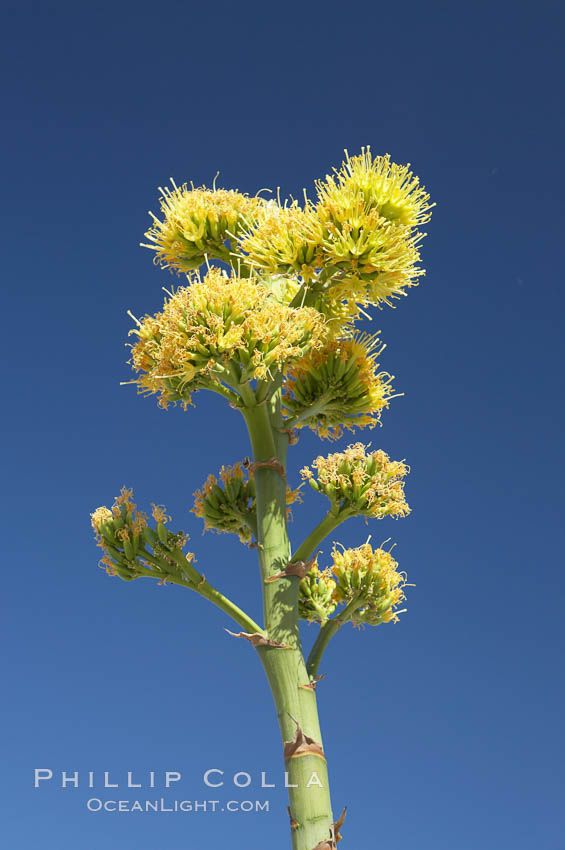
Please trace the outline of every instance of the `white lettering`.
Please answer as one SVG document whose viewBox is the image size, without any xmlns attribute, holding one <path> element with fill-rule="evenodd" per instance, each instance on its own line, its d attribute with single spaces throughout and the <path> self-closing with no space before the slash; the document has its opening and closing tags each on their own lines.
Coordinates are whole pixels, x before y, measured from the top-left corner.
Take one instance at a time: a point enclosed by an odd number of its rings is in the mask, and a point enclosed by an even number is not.
<svg viewBox="0 0 565 850">
<path fill-rule="evenodd" d="M 224 782 L 220 781 L 219 783 L 214 783 L 208 780 L 211 774 L 218 774 L 221 776 L 225 775 L 223 771 L 218 769 L 208 769 L 204 775 L 204 782 L 207 786 L 212 787 L 219 787 L 223 786 Z"/>
<path fill-rule="evenodd" d="M 66 788 L 69 783 L 74 785 L 75 789 L 79 787 L 79 775 L 77 770 L 69 777 L 64 770 L 61 775 L 61 787 Z"/>
<path fill-rule="evenodd" d="M 285 771 L 285 788 L 294 788 L 298 787 L 298 785 L 289 783 L 289 776 L 288 772 Z"/>
<path fill-rule="evenodd" d="M 110 783 L 109 778 L 109 772 L 107 771 L 105 772 L 104 773 L 104 787 L 107 788 L 119 788 L 118 784 L 114 784 Z"/>
<path fill-rule="evenodd" d="M 127 787 L 130 788 L 140 788 L 143 786 L 140 784 L 133 783 L 133 773 L 130 771 L 127 773 L 128 779 Z"/>
<path fill-rule="evenodd" d="M 172 771 L 165 771 L 165 788 L 169 788 L 171 783 L 180 781 L 182 777 L 180 772 Z"/>
<path fill-rule="evenodd" d="M 37 788 L 39 787 L 39 782 L 45 780 L 50 780 L 53 776 L 53 772 L 49 769 L 35 769 L 34 774 L 34 787 Z"/>
<path fill-rule="evenodd" d="M 312 785 L 316 785 L 321 788 L 323 788 L 323 786 L 318 776 L 317 772 L 314 771 L 311 775 L 309 780 L 306 786 L 308 788 L 312 786 Z"/>
</svg>

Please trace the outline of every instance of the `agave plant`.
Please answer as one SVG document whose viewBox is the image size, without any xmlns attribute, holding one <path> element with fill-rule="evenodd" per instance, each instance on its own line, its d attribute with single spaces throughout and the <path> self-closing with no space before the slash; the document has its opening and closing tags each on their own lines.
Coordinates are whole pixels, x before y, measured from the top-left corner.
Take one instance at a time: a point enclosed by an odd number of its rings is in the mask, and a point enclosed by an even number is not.
<svg viewBox="0 0 565 850">
<path fill-rule="evenodd" d="M 290 841 L 293 850 L 332 850 L 340 840 L 345 813 L 333 818 L 327 763 L 319 724 L 316 689 L 320 662 L 330 639 L 346 624 L 375 626 L 397 620 L 407 580 L 390 552 L 366 543 L 349 550 L 336 543 L 327 565 L 318 564 L 318 547 L 343 521 L 359 515 L 373 521 L 409 513 L 403 490 L 408 466 L 358 442 L 342 451 L 319 457 L 300 474 L 330 504 L 326 514 L 300 545 L 291 545 L 288 528 L 289 506 L 301 496 L 287 485 L 287 455 L 301 428 L 310 428 L 322 438 L 338 438 L 347 430 L 375 427 L 394 396 L 391 375 L 380 370 L 377 360 L 384 347 L 377 337 L 360 332 L 357 325 L 372 307 L 381 307 L 406 294 L 421 276 L 419 246 L 431 209 L 428 196 L 410 169 L 365 149 L 315 185 L 315 201 L 282 203 L 229 190 L 183 185 L 161 190 L 161 212 L 146 235 L 158 264 L 188 279 L 168 296 L 160 313 L 135 320 L 131 363 L 139 393 L 156 395 L 162 408 L 178 403 L 188 410 L 197 391 L 215 391 L 243 416 L 250 438 L 250 456 L 210 477 L 195 494 L 193 511 L 209 529 L 238 535 L 241 542 L 258 553 L 264 619 L 257 623 L 194 568 L 194 554 L 185 552 L 187 536 L 171 529 L 165 507 L 153 504 L 150 518 L 135 505 L 132 491 L 124 488 L 111 507 L 98 507 L 91 516 L 106 571 L 127 581 L 147 577 L 188 588 L 222 609 L 240 629 L 231 633 L 249 643 L 257 653 L 271 688 L 278 716 L 289 789 Z M 303 653 L 299 628 L 300 619 L 319 624 L 319 633 L 308 658 Z"/>
</svg>

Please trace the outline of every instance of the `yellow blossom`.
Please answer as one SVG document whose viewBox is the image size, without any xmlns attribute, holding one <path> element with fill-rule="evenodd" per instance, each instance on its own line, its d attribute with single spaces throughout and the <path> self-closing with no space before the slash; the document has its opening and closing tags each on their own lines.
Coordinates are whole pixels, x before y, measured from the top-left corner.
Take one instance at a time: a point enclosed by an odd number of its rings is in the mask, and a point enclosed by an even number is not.
<svg viewBox="0 0 565 850">
<path fill-rule="evenodd" d="M 236 533 L 242 542 L 250 542 L 254 530 L 255 514 L 255 486 L 252 478 L 247 478 L 247 472 L 239 462 L 231 467 L 223 466 L 220 472 L 220 482 L 213 473 L 208 476 L 201 489 L 194 492 L 195 500 L 192 512 L 204 520 L 204 530 L 214 530 L 220 533 Z"/>
<path fill-rule="evenodd" d="M 102 525 L 104 523 L 113 518 L 112 512 L 106 507 L 103 506 L 96 509 L 91 515 L 91 523 L 94 530 L 98 532 Z"/>
<path fill-rule="evenodd" d="M 338 438 L 344 428 L 352 430 L 356 427 L 374 427 L 380 419 L 381 411 L 388 407 L 393 391 L 391 385 L 392 377 L 387 372 L 379 371 L 377 358 L 385 347 L 376 335 L 362 333 L 349 337 L 330 341 L 322 348 L 311 351 L 292 367 L 284 387 L 284 404 L 290 416 L 292 427 L 309 427 L 323 437 Z"/>
<path fill-rule="evenodd" d="M 226 245 L 226 240 L 233 241 L 243 229 L 249 228 L 256 220 L 266 202 L 257 196 L 253 198 L 234 190 L 213 189 L 188 187 L 186 183 L 179 187 L 173 183 L 173 189 L 161 188 L 161 202 L 162 221 L 153 215 L 153 225 L 145 234 L 152 244 L 143 246 L 155 250 L 155 261 L 179 273 L 199 268 L 209 257 L 229 261 L 230 251 Z"/>
<path fill-rule="evenodd" d="M 317 233 L 321 227 L 323 236 L 319 253 L 322 258 L 331 297 L 339 299 L 353 299 L 356 303 L 380 305 L 404 294 L 424 272 L 419 266 L 419 244 L 424 235 L 416 228 L 429 220 L 431 208 L 428 195 L 408 167 L 393 164 L 388 155 L 373 157 L 368 147 L 359 156 L 349 157 L 339 170 L 316 183 L 317 203 L 309 207 L 309 217 Z"/>
<path fill-rule="evenodd" d="M 171 517 L 166 513 L 166 509 L 164 505 L 157 505 L 152 502 L 152 516 L 156 522 L 160 522 L 164 524 L 170 521 Z"/>
<path fill-rule="evenodd" d="M 163 505 L 153 505 L 153 517 L 155 521 L 155 528 L 149 527 L 147 515 L 138 509 L 133 500 L 133 491 L 124 487 L 110 509 L 103 507 L 97 508 L 91 516 L 98 544 L 104 553 L 100 562 L 108 574 L 116 575 L 125 580 L 131 580 L 142 576 L 155 577 L 161 579 L 187 581 L 187 577 L 182 571 L 195 559 L 192 553 L 180 554 L 188 538 L 183 532 L 174 533 L 163 525 L 169 518 Z"/>
<path fill-rule="evenodd" d="M 240 248 L 244 253 L 245 257 L 253 266 L 270 274 L 299 274 L 306 282 L 316 274 L 316 268 L 321 266 L 322 260 L 319 250 L 322 238 L 321 227 L 316 231 L 305 213 L 296 202 L 283 206 L 270 201 L 263 209 L 256 226 L 244 233 L 240 240 Z"/>
<path fill-rule="evenodd" d="M 336 583 L 334 598 L 337 603 L 347 605 L 354 604 L 354 610 L 350 612 L 350 618 L 355 625 L 367 624 L 378 625 L 384 622 L 397 621 L 399 612 L 394 609 L 405 597 L 403 589 L 406 585 L 406 575 L 397 571 L 398 564 L 391 554 L 381 548 L 375 549 L 367 542 L 359 547 L 351 549 L 334 547 L 332 554 L 333 562 L 331 571 Z"/>
<path fill-rule="evenodd" d="M 305 200 L 303 208 L 294 202 L 282 206 L 274 201 L 266 203 L 253 225 L 240 236 L 239 245 L 243 258 L 258 270 L 272 274 L 297 274 L 305 287 L 305 305 L 313 306 L 328 317 L 346 322 L 355 318 L 358 305 L 391 303 L 391 299 L 404 295 L 409 287 L 415 285 L 421 275 L 419 245 L 425 235 L 418 228 L 429 220 L 432 207 L 427 193 L 409 167 L 393 163 L 388 155 L 373 157 L 369 147 L 352 158 L 346 153 L 346 160 L 334 174 L 316 182 L 316 202 Z"/>
<path fill-rule="evenodd" d="M 220 533 L 236 533 L 243 543 L 251 542 L 252 534 L 256 534 L 256 496 L 254 476 L 239 462 L 232 466 L 222 466 L 218 478 L 211 473 L 201 488 L 194 493 L 195 501 L 191 512 L 204 520 L 204 530 L 214 530 Z M 299 490 L 290 488 L 287 484 L 286 492 L 287 510 L 287 518 L 290 518 L 290 505 L 302 501 Z"/>
<path fill-rule="evenodd" d="M 300 582 L 299 587 L 299 617 L 310 622 L 318 622 L 322 625 L 326 622 L 337 607 L 336 592 L 337 584 L 330 569 L 322 570 L 315 564 Z"/>
<path fill-rule="evenodd" d="M 285 371 L 308 351 L 322 345 L 325 333 L 324 319 L 314 308 L 293 308 L 278 302 L 269 289 L 251 280 L 226 275 L 221 269 L 212 268 L 203 279 L 195 276 L 189 286 L 180 288 L 166 300 L 162 311 L 154 316 L 145 317 L 132 332 L 138 335 L 138 341 L 132 348 L 131 366 L 141 375 L 135 380 L 141 392 L 160 393 L 162 406 L 166 407 L 169 402 L 181 401 L 184 406 L 191 403 L 191 393 L 202 388 L 215 389 L 222 383 L 234 388 L 251 380 L 271 377 L 279 370 Z"/>
<path fill-rule="evenodd" d="M 316 185 L 319 203 L 328 210 L 334 207 L 337 217 L 341 211 L 355 208 L 361 213 L 370 212 L 376 210 L 380 216 L 397 225 L 416 227 L 429 221 L 432 207 L 429 202 L 429 195 L 420 184 L 419 180 L 409 169 L 409 165 L 404 166 L 393 163 L 388 155 L 373 157 L 370 148 L 362 148 L 362 154 L 352 157 L 346 152 L 346 160 L 333 176 L 328 175 L 324 181 L 317 181 Z"/>
<path fill-rule="evenodd" d="M 404 479 L 410 470 L 403 462 L 390 460 L 387 454 L 380 450 L 368 453 L 364 445 L 359 442 L 350 446 L 342 452 L 317 457 L 312 464 L 315 474 L 307 467 L 301 470 L 302 480 L 307 480 L 315 491 L 323 494 L 329 499 L 335 509 L 350 515 L 360 515 L 380 519 L 387 516 L 396 517 L 403 517 L 409 514 L 410 510 L 404 496 Z"/>
</svg>

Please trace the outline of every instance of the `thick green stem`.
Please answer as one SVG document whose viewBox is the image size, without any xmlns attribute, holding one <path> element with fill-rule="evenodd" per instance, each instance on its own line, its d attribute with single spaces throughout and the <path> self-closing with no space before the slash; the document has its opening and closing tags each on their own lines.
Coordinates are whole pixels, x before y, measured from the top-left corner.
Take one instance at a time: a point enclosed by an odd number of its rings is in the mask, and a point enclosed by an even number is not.
<svg viewBox="0 0 565 850">
<path fill-rule="evenodd" d="M 271 583 L 264 580 L 284 570 L 291 556 L 286 524 L 286 481 L 277 465 L 260 466 L 276 458 L 284 467 L 288 439 L 275 429 L 280 425 L 280 403 L 275 394 L 270 403 L 243 409 L 250 436 L 255 464 L 255 479 L 260 570 L 262 583 L 265 630 L 269 639 L 286 647 L 266 646 L 257 649 L 274 697 L 283 744 L 294 741 L 298 730 L 322 747 L 315 691 L 311 688 L 301 646 L 298 615 L 298 577 L 287 577 Z M 288 777 L 291 821 L 292 850 L 313 850 L 322 841 L 330 838 L 332 817 L 327 768 L 324 756 L 306 751 L 286 758 L 285 767 Z"/>
<path fill-rule="evenodd" d="M 282 742 L 291 742 L 295 739 L 297 731 L 296 719 L 305 735 L 322 745 L 315 690 L 307 687 L 309 681 L 301 650 L 288 650 L 265 647 L 258 650 L 269 682 L 275 703 Z M 291 822 L 298 824 L 291 829 L 292 850 L 313 850 L 322 841 L 330 837 L 332 816 L 327 765 L 325 759 L 318 755 L 295 755 L 285 761 L 285 770 L 288 777 Z M 283 842 L 277 842 L 273 846 L 283 846 Z"/>
</svg>

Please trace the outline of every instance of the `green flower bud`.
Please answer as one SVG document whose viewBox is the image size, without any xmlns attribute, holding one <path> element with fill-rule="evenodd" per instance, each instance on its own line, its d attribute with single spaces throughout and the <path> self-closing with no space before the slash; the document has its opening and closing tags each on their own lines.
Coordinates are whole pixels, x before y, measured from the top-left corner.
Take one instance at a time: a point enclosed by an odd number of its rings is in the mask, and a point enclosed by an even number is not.
<svg viewBox="0 0 565 850">
<path fill-rule="evenodd" d="M 386 516 L 401 517 L 406 516 L 410 510 L 405 500 L 404 491 L 404 479 L 410 469 L 402 462 L 391 461 L 386 453 L 379 450 L 368 454 L 364 445 L 359 443 L 350 446 L 343 452 L 331 454 L 325 458 L 320 456 L 312 463 L 312 468 L 306 467 L 301 470 L 302 479 L 308 480 L 313 487 L 328 498 L 335 510 L 344 511 L 352 515 L 362 515 L 379 519 Z"/>
</svg>

